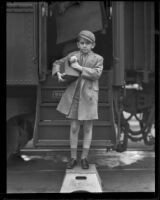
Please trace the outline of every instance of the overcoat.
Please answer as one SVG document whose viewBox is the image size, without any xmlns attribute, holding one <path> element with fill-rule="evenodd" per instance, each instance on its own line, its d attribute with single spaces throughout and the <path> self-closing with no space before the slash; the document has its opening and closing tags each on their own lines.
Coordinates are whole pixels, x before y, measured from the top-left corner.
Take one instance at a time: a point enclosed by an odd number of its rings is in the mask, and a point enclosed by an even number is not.
<svg viewBox="0 0 160 200">
<path fill-rule="evenodd" d="M 76 51 L 71 53 L 67 56 L 61 59 L 54 62 L 53 65 L 52 71 L 52 75 L 56 74 L 60 69 L 61 65 L 68 61 L 68 60 L 73 55 L 77 57 L 79 64 L 83 67 L 82 72 L 80 76 L 81 77 L 80 88 L 80 93 L 78 111 L 78 120 L 89 120 L 98 119 L 98 102 L 99 84 L 98 80 L 100 77 L 102 73 L 103 67 L 103 57 L 97 54 L 92 51 L 90 52 L 86 61 L 83 65 L 81 64 L 80 59 L 81 54 L 80 51 Z M 77 80 L 68 85 L 68 86 L 62 96 L 57 108 L 58 111 L 66 115 L 68 115 L 69 114 L 72 103 L 73 98 L 76 90 L 77 82 L 78 84 L 78 78 Z"/>
</svg>

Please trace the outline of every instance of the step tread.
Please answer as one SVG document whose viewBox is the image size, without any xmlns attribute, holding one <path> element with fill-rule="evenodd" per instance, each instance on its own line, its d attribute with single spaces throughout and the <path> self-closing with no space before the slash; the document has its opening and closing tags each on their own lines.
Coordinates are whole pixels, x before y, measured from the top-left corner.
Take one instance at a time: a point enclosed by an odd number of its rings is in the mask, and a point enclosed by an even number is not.
<svg viewBox="0 0 160 200">
<path fill-rule="evenodd" d="M 56 125 L 60 126 L 63 126 L 70 125 L 70 120 L 52 120 L 54 121 L 50 120 L 45 120 L 47 121 L 41 121 L 39 122 L 39 126 L 49 126 L 47 125 L 52 126 L 56 126 L 54 125 L 58 126 Z M 107 121 L 93 121 L 93 124 L 96 126 L 110 126 L 111 124 L 111 122 Z"/>
<path fill-rule="evenodd" d="M 59 104 L 57 103 L 41 103 L 40 106 L 43 107 L 48 107 L 57 106 Z M 106 107 L 104 106 L 109 107 L 109 103 L 100 103 L 97 105 L 101 106 Z"/>
<path fill-rule="evenodd" d="M 43 85 L 45 86 L 41 86 L 41 89 L 44 89 L 42 90 L 47 89 L 51 89 L 60 90 L 65 89 L 68 87 L 60 86 L 49 86 Z M 110 88 L 108 87 L 102 86 L 98 89 L 100 90 L 103 89 L 104 91 L 104 89 L 108 90 Z"/>
</svg>

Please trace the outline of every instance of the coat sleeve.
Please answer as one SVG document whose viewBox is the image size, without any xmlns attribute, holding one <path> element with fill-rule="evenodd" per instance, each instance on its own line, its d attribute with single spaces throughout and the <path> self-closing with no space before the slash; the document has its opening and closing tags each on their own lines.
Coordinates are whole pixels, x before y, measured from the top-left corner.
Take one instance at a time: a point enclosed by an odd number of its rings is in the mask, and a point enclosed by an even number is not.
<svg viewBox="0 0 160 200">
<path fill-rule="evenodd" d="M 95 66 L 92 68 L 83 67 L 82 70 L 81 77 L 92 80 L 96 80 L 99 79 L 102 73 L 103 67 L 103 57 L 99 57 L 97 62 Z"/>
<path fill-rule="evenodd" d="M 64 64 L 68 58 L 68 56 L 67 56 L 63 58 L 55 61 L 54 63 L 53 61 L 52 67 L 53 65 L 52 70 L 52 76 L 56 74 L 58 72 L 62 70 L 60 70 L 62 66 L 63 64 L 64 66 Z"/>
</svg>

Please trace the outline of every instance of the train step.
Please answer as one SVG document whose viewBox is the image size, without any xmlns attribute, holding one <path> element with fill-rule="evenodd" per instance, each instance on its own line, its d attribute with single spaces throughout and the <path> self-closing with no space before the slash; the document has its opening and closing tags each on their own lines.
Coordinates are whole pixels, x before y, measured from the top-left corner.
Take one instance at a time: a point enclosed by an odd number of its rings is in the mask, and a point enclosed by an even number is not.
<svg viewBox="0 0 160 200">
<path fill-rule="evenodd" d="M 94 192 L 99 193 L 97 192 L 102 192 L 102 185 L 101 180 L 95 165 L 94 164 L 90 164 L 88 170 L 84 170 L 79 166 L 77 166 L 73 169 L 67 169 L 65 174 L 60 193 L 65 193 L 82 192 L 90 192 L 88 193 Z"/>
<path fill-rule="evenodd" d="M 39 126 L 65 126 L 70 125 L 70 120 L 64 119 L 66 120 L 52 120 L 54 121 L 50 120 L 46 120 L 39 122 Z M 110 126 L 111 124 L 110 122 L 106 121 L 98 121 L 100 120 L 96 121 L 97 120 L 93 121 L 93 125 L 96 126 Z M 83 123 L 82 121 L 81 124 Z"/>
<path fill-rule="evenodd" d="M 40 106 L 40 113 L 39 115 L 40 121 L 47 120 L 56 120 L 65 119 L 65 115 L 62 114 L 56 110 L 57 106 L 57 103 L 42 103 Z M 104 120 L 108 121 L 110 120 L 109 117 L 110 108 L 109 103 L 99 103 L 98 108 L 99 121 L 100 120 Z"/>
<path fill-rule="evenodd" d="M 42 144 L 42 141 L 48 145 L 53 145 L 53 144 L 57 146 L 58 145 L 64 143 L 64 146 L 69 145 L 70 125 L 70 120 L 56 120 L 52 121 L 50 120 L 47 120 L 39 122 L 38 127 L 38 139 Z M 106 141 L 110 140 L 111 136 L 113 139 L 112 132 L 112 127 L 110 122 L 106 121 L 94 121 L 93 124 L 93 134 L 92 138 L 93 140 L 98 142 L 102 144 L 100 145 L 107 145 Z M 80 128 L 79 135 L 79 140 L 83 140 L 83 128 L 82 123 Z"/>
</svg>

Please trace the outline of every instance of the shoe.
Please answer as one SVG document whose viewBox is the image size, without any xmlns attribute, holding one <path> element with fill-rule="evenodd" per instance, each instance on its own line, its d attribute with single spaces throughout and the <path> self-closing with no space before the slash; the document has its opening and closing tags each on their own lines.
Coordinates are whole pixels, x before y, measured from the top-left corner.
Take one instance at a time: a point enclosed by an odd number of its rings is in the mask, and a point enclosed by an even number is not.
<svg viewBox="0 0 160 200">
<path fill-rule="evenodd" d="M 67 169 L 73 169 L 74 167 L 75 165 L 76 167 L 77 161 L 77 160 L 73 158 L 71 158 L 71 159 L 67 164 Z"/>
<path fill-rule="evenodd" d="M 89 169 L 89 164 L 86 158 L 82 159 L 81 158 L 81 163 L 82 169 Z"/>
</svg>

